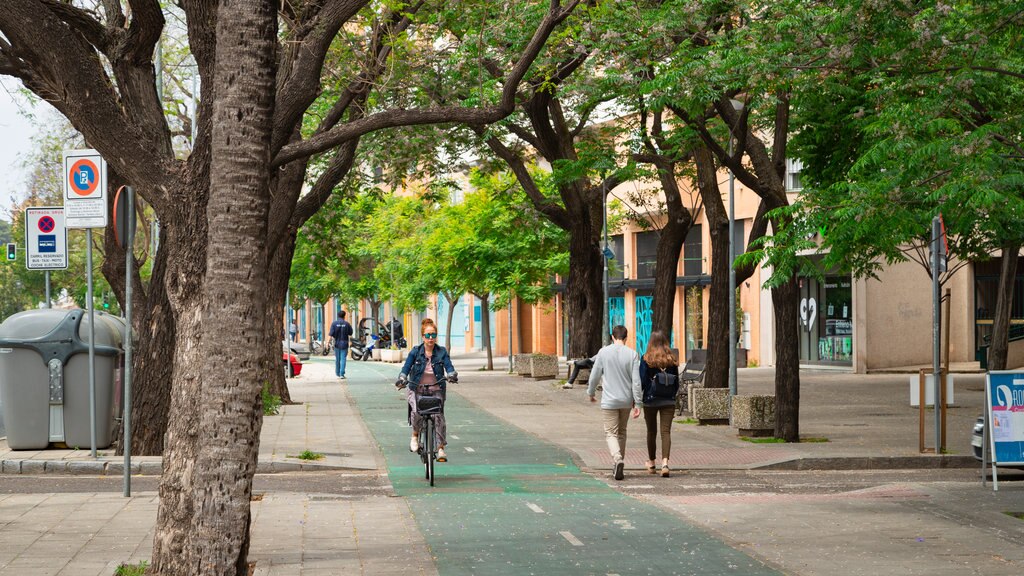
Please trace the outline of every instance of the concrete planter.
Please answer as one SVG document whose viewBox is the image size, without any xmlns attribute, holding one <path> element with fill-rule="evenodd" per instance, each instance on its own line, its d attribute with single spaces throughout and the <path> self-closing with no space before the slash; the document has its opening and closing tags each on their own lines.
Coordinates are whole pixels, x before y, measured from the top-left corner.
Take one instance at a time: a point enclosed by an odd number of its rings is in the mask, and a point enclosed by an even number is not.
<svg viewBox="0 0 1024 576">
<path fill-rule="evenodd" d="M 381 352 L 381 360 L 384 362 L 393 363 L 397 363 L 402 361 L 402 351 L 395 349 L 382 349 Z"/>
<path fill-rule="evenodd" d="M 382 356 L 382 350 L 377 348 L 376 348 L 372 350 L 372 359 L 377 361 L 381 360 Z"/>
<path fill-rule="evenodd" d="M 538 354 L 532 354 L 529 362 L 530 370 L 530 377 L 537 379 L 552 379 L 557 378 L 559 369 L 558 364 L 557 357 L 552 355 Z"/>
<path fill-rule="evenodd" d="M 533 355 L 528 353 L 526 354 L 515 354 L 513 358 L 514 362 L 513 369 L 519 376 L 529 376 L 531 371 L 530 364 L 530 360 Z"/>
<path fill-rule="evenodd" d="M 741 436 L 758 437 L 768 437 L 774 435 L 775 415 L 775 395 L 736 395 L 732 401 L 732 425 L 737 428 Z"/>
<path fill-rule="evenodd" d="M 693 417 L 703 425 L 708 424 L 729 424 L 729 390 L 725 388 L 707 388 L 695 386 L 691 386 L 689 390 L 689 397 L 690 407 Z"/>
</svg>

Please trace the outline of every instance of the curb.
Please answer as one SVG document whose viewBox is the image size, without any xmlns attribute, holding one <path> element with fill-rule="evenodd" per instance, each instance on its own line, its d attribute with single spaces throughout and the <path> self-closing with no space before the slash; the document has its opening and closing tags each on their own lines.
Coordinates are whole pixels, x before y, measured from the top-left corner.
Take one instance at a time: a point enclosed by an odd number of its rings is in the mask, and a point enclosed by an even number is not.
<svg viewBox="0 0 1024 576">
<path fill-rule="evenodd" d="M 801 458 L 760 466 L 752 468 L 759 470 L 888 470 L 921 469 L 976 468 L 980 468 L 980 462 L 972 456 L 961 456 L 941 455 L 939 456 L 909 456 L 875 457 Z"/>
<path fill-rule="evenodd" d="M 34 460 L 29 459 L 21 460 L 8 459 L 0 461 L 0 475 L 41 475 L 45 474 L 62 475 L 120 476 L 124 473 L 123 462 L 100 461 Z M 262 462 L 257 465 L 256 474 L 273 474 L 277 473 L 346 470 L 363 470 L 344 466 L 283 462 Z M 131 475 L 160 476 L 162 472 L 162 460 L 152 460 L 131 463 Z"/>
</svg>

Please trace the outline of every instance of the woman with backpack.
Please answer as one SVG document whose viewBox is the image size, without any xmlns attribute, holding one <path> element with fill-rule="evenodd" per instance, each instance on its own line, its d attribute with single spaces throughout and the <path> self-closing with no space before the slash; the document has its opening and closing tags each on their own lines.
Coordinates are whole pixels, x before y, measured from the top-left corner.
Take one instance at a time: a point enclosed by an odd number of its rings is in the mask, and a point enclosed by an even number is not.
<svg viewBox="0 0 1024 576">
<path fill-rule="evenodd" d="M 657 474 L 655 462 L 657 437 L 660 431 L 662 447 L 662 462 L 660 472 L 662 477 L 670 477 L 669 461 L 671 444 L 671 429 L 675 407 L 675 398 L 679 390 L 678 363 L 669 346 L 666 336 L 660 331 L 653 331 L 650 336 L 647 349 L 640 362 L 639 372 L 643 393 L 643 410 L 646 426 L 648 459 L 646 463 L 647 471 L 651 474 Z"/>
</svg>

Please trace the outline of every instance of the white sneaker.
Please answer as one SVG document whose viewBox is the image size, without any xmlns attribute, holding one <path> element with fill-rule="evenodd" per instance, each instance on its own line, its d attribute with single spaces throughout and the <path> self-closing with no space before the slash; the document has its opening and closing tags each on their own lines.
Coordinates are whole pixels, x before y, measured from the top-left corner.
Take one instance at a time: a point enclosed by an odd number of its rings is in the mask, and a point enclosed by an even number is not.
<svg viewBox="0 0 1024 576">
<path fill-rule="evenodd" d="M 418 438 L 414 436 L 414 437 L 411 438 L 410 443 L 410 451 L 413 452 L 417 452 L 419 449 Z"/>
<path fill-rule="evenodd" d="M 446 452 L 443 448 L 439 448 L 437 452 L 437 461 L 440 462 L 447 462 Z"/>
</svg>

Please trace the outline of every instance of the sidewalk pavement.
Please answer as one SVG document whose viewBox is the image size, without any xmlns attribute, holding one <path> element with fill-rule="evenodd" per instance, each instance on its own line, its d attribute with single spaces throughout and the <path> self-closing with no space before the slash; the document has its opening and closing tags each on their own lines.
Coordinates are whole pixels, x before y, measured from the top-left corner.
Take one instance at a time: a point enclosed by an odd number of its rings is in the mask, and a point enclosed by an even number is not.
<svg viewBox="0 0 1024 576">
<path fill-rule="evenodd" d="M 983 375 L 956 375 L 955 406 L 949 410 L 949 456 L 919 455 L 917 409 L 909 407 L 907 375 L 858 375 L 828 371 L 801 372 L 801 434 L 829 441 L 794 444 L 749 444 L 728 426 L 700 426 L 678 423 L 674 426 L 672 466 L 676 469 L 747 469 L 761 467 L 846 468 L 958 466 L 976 465 L 970 455 L 971 425 L 982 408 Z M 368 496 L 283 492 L 266 493 L 254 501 L 250 560 L 256 562 L 256 576 L 351 574 L 437 574 L 437 568 L 405 498 L 395 498 L 389 489 Z M 137 492 L 129 499 L 110 493 L 21 494 L 0 489 L 0 575 L 110 575 L 120 562 L 136 563 L 150 558 L 158 498 L 155 492 Z M 309 470 L 387 471 L 373 438 L 353 407 L 346 387 L 333 377 L 331 364 L 316 359 L 306 364 L 301 377 L 289 381 L 292 396 L 299 404 L 283 407 L 280 415 L 265 418 L 261 437 L 259 473 L 275 472 L 300 476 Z M 610 467 L 598 405 L 589 403 L 583 386 L 563 390 L 560 380 L 532 380 L 505 373 L 505 363 L 496 363 L 494 371 L 482 371 L 480 354 L 455 358 L 461 380 L 451 388 L 472 403 L 542 439 L 562 446 L 575 453 L 581 468 L 603 474 Z M 11 451 L 0 439 L 1 487 L 10 474 L 35 475 L 46 474 L 120 475 L 122 458 L 105 449 L 95 461 L 86 450 Z M 771 392 L 772 369 L 744 369 L 739 372 L 740 393 Z M 645 459 L 642 423 L 631 422 L 626 465 L 633 470 L 641 468 Z M 372 373 L 388 393 L 399 367 L 380 363 L 359 363 L 358 371 Z M 133 458 L 133 467 L 142 475 L 159 475 L 159 457 Z M 325 459 L 309 464 L 295 457 L 304 449 L 325 454 Z M 926 425 L 930 445 L 931 420 Z"/>
<path fill-rule="evenodd" d="M 685 425 L 686 417 L 678 417 L 672 436 L 672 467 L 691 469 L 750 469 L 755 468 L 844 469 L 960 467 L 981 466 L 973 458 L 970 442 L 974 420 L 983 413 L 984 373 L 954 374 L 953 404 L 947 411 L 947 455 L 919 453 L 919 411 L 909 404 L 910 380 L 918 381 L 916 373 L 858 374 L 828 370 L 801 370 L 800 437 L 813 441 L 794 444 L 753 444 L 740 438 L 733 427 Z M 301 376 L 289 382 L 293 399 L 301 403 L 282 407 L 280 415 L 265 418 L 261 435 L 258 473 L 310 470 L 374 470 L 383 467 L 381 457 L 327 361 L 317 359 L 307 362 Z M 577 455 L 581 469 L 610 468 L 598 406 L 588 402 L 583 381 L 571 389 L 563 389 L 564 367 L 560 379 L 536 380 L 508 374 L 505 358 L 495 359 L 493 371 L 482 371 L 486 358 L 478 353 L 454 358 L 461 380 L 451 388 L 481 408 L 545 440 L 565 447 Z M 5 474 L 50 474 L 123 475 L 123 458 L 106 449 L 94 460 L 88 449 L 13 451 L 0 438 L 0 466 Z M 739 394 L 771 394 L 774 386 L 774 370 L 770 368 L 738 369 Z M 641 421 L 630 424 L 626 468 L 642 468 L 646 455 Z M 132 457 L 133 474 L 159 475 L 160 457 Z M 379 375 L 382 387 L 390 385 L 399 369 L 396 364 L 362 363 Z M 934 447 L 934 412 L 925 411 L 925 446 Z M 305 450 L 322 453 L 326 457 L 313 463 L 296 457 Z"/>
</svg>

